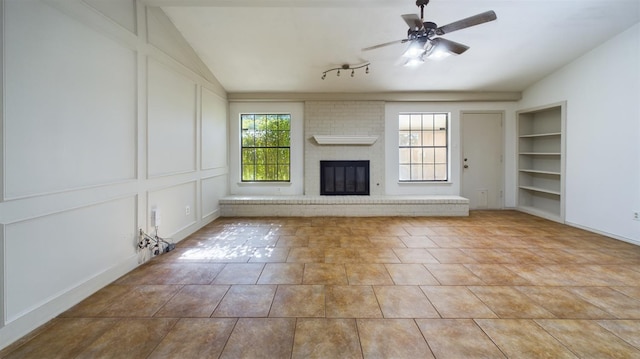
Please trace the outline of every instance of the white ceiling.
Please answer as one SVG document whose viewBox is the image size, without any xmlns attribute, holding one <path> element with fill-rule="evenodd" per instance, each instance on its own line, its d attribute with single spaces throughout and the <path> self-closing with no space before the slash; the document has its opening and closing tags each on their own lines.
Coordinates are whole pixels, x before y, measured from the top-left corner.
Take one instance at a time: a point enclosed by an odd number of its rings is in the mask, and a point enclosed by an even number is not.
<svg viewBox="0 0 640 359">
<path fill-rule="evenodd" d="M 448 34 L 442 37 L 471 46 L 466 53 L 439 61 L 431 60 L 416 68 L 404 67 L 399 60 L 406 44 L 399 44 L 369 51 L 360 49 L 406 37 L 407 26 L 401 18 L 401 14 L 420 13 L 414 0 L 145 0 L 148 5 L 160 6 L 228 92 L 384 92 L 407 91 L 521 91 L 538 80 L 640 21 L 640 0 L 432 0 L 425 10 L 425 20 L 442 25 L 489 10 L 496 11 L 498 20 Z M 343 71 L 339 78 L 333 72 L 322 81 L 322 72 L 346 63 L 355 65 L 370 61 L 370 73 L 359 70 L 353 78 Z"/>
</svg>

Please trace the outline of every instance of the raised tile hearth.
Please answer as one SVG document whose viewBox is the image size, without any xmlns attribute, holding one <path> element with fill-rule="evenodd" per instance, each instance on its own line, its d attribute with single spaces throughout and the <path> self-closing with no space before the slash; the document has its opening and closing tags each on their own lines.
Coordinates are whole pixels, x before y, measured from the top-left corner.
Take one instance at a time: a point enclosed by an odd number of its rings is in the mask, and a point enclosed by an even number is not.
<svg viewBox="0 0 640 359">
<path fill-rule="evenodd" d="M 444 195 L 433 195 L 429 196 L 274 196 L 231 196 L 220 199 L 221 216 L 226 217 L 238 216 L 247 217 L 260 217 L 264 216 L 285 217 L 340 216 L 370 217 L 375 216 L 469 216 L 469 200 L 460 196 Z"/>
</svg>

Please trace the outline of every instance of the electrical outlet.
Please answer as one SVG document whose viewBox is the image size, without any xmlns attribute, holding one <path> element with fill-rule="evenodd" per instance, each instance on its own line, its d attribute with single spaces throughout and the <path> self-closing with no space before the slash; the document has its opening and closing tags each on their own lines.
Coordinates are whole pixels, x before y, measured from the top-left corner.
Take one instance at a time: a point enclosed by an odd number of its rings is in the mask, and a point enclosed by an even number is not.
<svg viewBox="0 0 640 359">
<path fill-rule="evenodd" d="M 633 214 L 633 219 L 637 221 L 640 221 L 640 211 L 634 211 Z"/>
<path fill-rule="evenodd" d="M 185 209 L 185 215 L 188 215 L 186 216 L 190 215 L 191 211 L 191 210 L 190 206 L 186 206 Z"/>
</svg>

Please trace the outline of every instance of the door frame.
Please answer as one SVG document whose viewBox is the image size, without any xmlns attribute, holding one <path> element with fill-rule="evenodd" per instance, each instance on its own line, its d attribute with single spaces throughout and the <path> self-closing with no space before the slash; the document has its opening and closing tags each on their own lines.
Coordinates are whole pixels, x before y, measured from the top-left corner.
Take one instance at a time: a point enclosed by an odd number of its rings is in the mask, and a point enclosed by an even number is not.
<svg viewBox="0 0 640 359">
<path fill-rule="evenodd" d="M 464 154 L 465 148 L 464 137 L 465 125 L 464 116 L 467 114 L 497 114 L 501 115 L 501 126 L 502 130 L 501 133 L 502 138 L 501 143 L 501 167 L 500 165 L 501 172 L 498 177 L 500 180 L 500 197 L 498 201 L 499 207 L 495 210 L 501 210 L 505 209 L 505 161 L 505 150 L 506 128 L 505 124 L 506 114 L 506 110 L 460 110 L 460 156 L 459 160 L 460 166 L 460 193 L 463 194 L 464 184 Z M 490 210 L 492 208 L 486 208 Z"/>
</svg>

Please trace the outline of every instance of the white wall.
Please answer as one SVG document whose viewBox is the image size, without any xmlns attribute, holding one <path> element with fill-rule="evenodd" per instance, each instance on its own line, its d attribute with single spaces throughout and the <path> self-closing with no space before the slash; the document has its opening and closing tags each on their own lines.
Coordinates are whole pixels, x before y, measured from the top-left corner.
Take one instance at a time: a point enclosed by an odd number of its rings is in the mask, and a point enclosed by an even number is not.
<svg viewBox="0 0 640 359">
<path fill-rule="evenodd" d="M 0 349 L 138 265 L 135 248 L 138 228 L 151 231 L 150 209 L 160 207 L 162 214 L 161 235 L 178 241 L 218 217 L 218 198 L 228 194 L 227 133 L 227 95 L 159 9 L 147 8 L 135 0 L 102 1 L 96 0 L 39 1 L 35 0 L 5 0 L 2 5 L 3 79 L 2 108 L 2 188 L 0 210 Z"/>
<path fill-rule="evenodd" d="M 231 102 L 229 106 L 229 169 L 230 192 L 234 195 L 302 195 L 304 191 L 304 174 L 303 170 L 304 162 L 303 156 L 304 152 L 303 132 L 304 128 L 304 104 L 300 102 Z M 291 114 L 290 149 L 290 183 L 281 182 L 245 183 L 241 182 L 240 155 L 241 148 L 240 141 L 240 117 L 241 113 L 258 113 Z"/>
<path fill-rule="evenodd" d="M 523 98 L 518 105 L 519 109 L 530 108 L 567 100 L 565 218 L 567 223 L 623 239 L 640 243 L 640 222 L 632 220 L 632 211 L 640 211 L 640 23 L 632 27 L 571 63 L 523 92 Z"/>
</svg>

